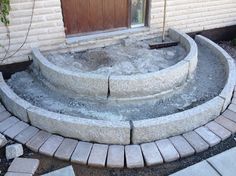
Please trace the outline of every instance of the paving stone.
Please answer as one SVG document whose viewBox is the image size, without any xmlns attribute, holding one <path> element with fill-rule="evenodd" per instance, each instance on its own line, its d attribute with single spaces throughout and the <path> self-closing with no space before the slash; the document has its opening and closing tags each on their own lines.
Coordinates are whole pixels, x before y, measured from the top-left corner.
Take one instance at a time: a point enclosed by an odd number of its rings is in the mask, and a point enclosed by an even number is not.
<svg viewBox="0 0 236 176">
<path fill-rule="evenodd" d="M 34 174 L 36 171 L 39 165 L 39 160 L 37 159 L 20 158 L 19 158 L 15 158 L 8 169 L 9 172 L 13 172 L 24 173 Z"/>
<path fill-rule="evenodd" d="M 23 144 L 27 143 L 29 140 L 39 132 L 39 129 L 35 127 L 31 126 L 28 127 L 20 133 L 14 138 L 17 142 L 19 142 Z"/>
<path fill-rule="evenodd" d="M 141 147 L 145 162 L 147 166 L 150 166 L 159 164 L 163 163 L 163 159 L 155 143 L 153 142 L 151 143 L 147 143 L 141 144 Z"/>
<path fill-rule="evenodd" d="M 200 127 L 198 128 L 194 131 L 198 133 L 198 135 L 200 135 L 210 146 L 210 147 L 214 146 L 222 141 L 221 140 L 221 139 L 207 128 L 205 127 Z"/>
<path fill-rule="evenodd" d="M 4 136 L 5 135 L 12 139 L 22 131 L 28 127 L 29 125 L 26 123 L 22 121 L 19 121 L 19 122 L 15 124 L 9 128 L 4 132 Z"/>
<path fill-rule="evenodd" d="M 107 167 L 114 168 L 123 168 L 124 166 L 124 146 L 122 145 L 110 145 L 108 150 L 107 163 Z"/>
<path fill-rule="evenodd" d="M 63 160 L 70 160 L 70 158 L 76 147 L 78 143 L 78 141 L 73 139 L 65 138 L 57 150 L 55 154 L 55 157 Z"/>
<path fill-rule="evenodd" d="M 165 162 L 169 162 L 177 160 L 180 157 L 179 154 L 173 145 L 170 141 L 169 139 L 162 139 L 164 140 L 160 140 L 155 142 L 162 155 Z"/>
<path fill-rule="evenodd" d="M 23 148 L 22 144 L 14 144 L 6 146 L 6 152 L 5 150 L 6 155 L 6 159 L 8 160 L 16 158 L 23 155 Z"/>
<path fill-rule="evenodd" d="M 228 112 L 230 110 L 234 112 L 236 112 L 236 104 L 230 104 L 228 108 Z M 227 111 L 227 110 L 226 109 L 226 111 Z M 224 114 L 224 113 L 223 112 L 223 114 Z"/>
<path fill-rule="evenodd" d="M 232 103 L 235 104 L 236 104 L 236 98 L 234 97 L 233 96 Z"/>
<path fill-rule="evenodd" d="M 138 145 L 128 145 L 126 146 L 125 147 L 125 153 L 127 168 L 139 168 L 144 167 L 144 162 L 140 146 Z"/>
<path fill-rule="evenodd" d="M 91 151 L 89 158 L 88 163 L 89 166 L 102 167 L 106 166 L 105 165 L 106 159 L 107 157 L 108 145 L 98 144 L 94 144 Z"/>
<path fill-rule="evenodd" d="M 236 113 L 232 111 L 228 110 L 227 110 L 221 115 L 223 116 L 235 122 L 236 122 Z M 235 104 L 234 106 L 236 106 Z"/>
<path fill-rule="evenodd" d="M 0 148 L 6 145 L 8 142 L 4 135 L 3 136 L 0 132 Z"/>
<path fill-rule="evenodd" d="M 1 103 L 0 108 L 0 113 L 4 112 L 5 110 L 6 112 L 6 109 Z"/>
<path fill-rule="evenodd" d="M 32 138 L 26 143 L 26 146 L 30 149 L 35 152 L 38 152 L 39 149 L 44 143 L 51 135 L 51 134 L 45 131 L 42 130 L 40 131 Z"/>
<path fill-rule="evenodd" d="M 71 157 L 71 161 L 75 163 L 82 164 L 87 164 L 88 160 L 93 144 L 91 143 L 80 141 L 79 142 Z"/>
<path fill-rule="evenodd" d="M 4 111 L 0 113 L 0 122 L 10 117 L 11 115 L 8 111 Z"/>
<path fill-rule="evenodd" d="M 231 136 L 231 132 L 225 128 L 214 121 L 211 122 L 205 125 L 206 127 L 218 136 L 223 140 L 224 140 L 230 137 Z"/>
<path fill-rule="evenodd" d="M 72 166 L 68 166 L 66 167 L 55 171 L 42 175 L 43 176 L 75 176 L 75 174 Z"/>
<path fill-rule="evenodd" d="M 64 139 L 63 137 L 57 135 L 54 135 L 50 136 L 44 144 L 40 147 L 39 152 L 45 155 L 49 156 L 53 156 L 56 151 Z"/>
<path fill-rule="evenodd" d="M 235 176 L 236 174 L 236 147 L 233 148 L 222 153 L 212 157 L 206 160 L 223 176 Z"/>
<path fill-rule="evenodd" d="M 212 166 L 205 161 L 203 161 L 201 162 L 196 164 L 189 167 L 187 167 L 187 168 L 170 175 L 171 176 L 220 176 L 215 169 L 211 167 Z"/>
<path fill-rule="evenodd" d="M 206 150 L 210 147 L 209 146 L 196 132 L 192 131 L 191 131 L 189 132 L 188 132 L 184 134 L 183 135 L 183 136 L 190 144 L 195 150 L 198 153 Z"/>
<path fill-rule="evenodd" d="M 12 126 L 18 122 L 19 122 L 19 118 L 18 120 L 17 118 L 12 116 L 13 117 L 8 118 L 5 120 L 1 122 L 0 123 L 0 132 L 4 132 L 5 131 Z"/>
<path fill-rule="evenodd" d="M 236 123 L 235 123 L 232 121 L 222 116 L 219 116 L 216 120 L 215 118 L 215 122 L 221 125 L 233 133 L 235 133 L 236 131 Z"/>
<path fill-rule="evenodd" d="M 32 174 L 22 173 L 8 172 L 4 175 L 7 176 L 34 176 Z"/>
<path fill-rule="evenodd" d="M 184 137 L 180 136 L 174 136 L 176 137 L 171 137 L 170 140 L 180 155 L 181 158 L 193 155 L 195 152 L 195 151 L 192 146 L 188 143 Z"/>
</svg>

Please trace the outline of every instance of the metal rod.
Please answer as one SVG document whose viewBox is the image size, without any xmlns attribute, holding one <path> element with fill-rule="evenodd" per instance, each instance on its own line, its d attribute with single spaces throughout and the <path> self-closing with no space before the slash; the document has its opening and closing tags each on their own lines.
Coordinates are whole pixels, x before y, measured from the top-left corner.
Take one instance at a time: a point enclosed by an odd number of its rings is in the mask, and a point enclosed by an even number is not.
<svg viewBox="0 0 236 176">
<path fill-rule="evenodd" d="M 162 42 L 166 41 L 165 40 L 165 34 L 166 22 L 166 18 L 167 4 L 167 0 L 164 0 L 164 10 L 163 21 L 163 25 L 162 38 Z"/>
</svg>

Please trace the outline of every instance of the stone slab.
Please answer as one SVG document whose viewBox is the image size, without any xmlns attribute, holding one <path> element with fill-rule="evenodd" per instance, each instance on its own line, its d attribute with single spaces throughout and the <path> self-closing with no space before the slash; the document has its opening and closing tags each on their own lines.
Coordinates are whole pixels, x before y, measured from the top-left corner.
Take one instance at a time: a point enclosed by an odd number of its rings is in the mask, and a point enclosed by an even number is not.
<svg viewBox="0 0 236 176">
<path fill-rule="evenodd" d="M 139 168 L 144 167 L 144 162 L 141 149 L 139 145 L 128 145 L 126 146 L 125 147 L 125 153 L 127 168 Z"/>
<path fill-rule="evenodd" d="M 2 133 L 12 126 L 18 122 L 20 121 L 15 117 L 11 116 L 13 117 L 8 118 L 5 120 L 1 122 L 0 123 L 0 132 L 2 132 Z"/>
<path fill-rule="evenodd" d="M 107 163 L 107 167 L 114 168 L 123 168 L 124 166 L 124 160 L 125 162 L 124 155 L 124 146 L 122 145 L 110 145 L 108 150 Z"/>
<path fill-rule="evenodd" d="M 50 136 L 44 144 L 40 147 L 39 152 L 45 155 L 49 156 L 53 156 L 56 151 L 64 139 L 63 137 L 57 135 L 54 135 Z"/>
<path fill-rule="evenodd" d="M 71 157 L 71 161 L 78 164 L 84 164 L 86 165 L 88 161 L 89 156 L 93 145 L 94 144 L 86 142 L 80 141 L 79 140 L 78 144 Z"/>
<path fill-rule="evenodd" d="M 162 155 L 165 162 L 171 162 L 176 160 L 180 158 L 179 154 L 173 145 L 170 141 L 169 139 L 163 139 L 155 142 L 157 146 L 160 151 L 161 155 Z"/>
<path fill-rule="evenodd" d="M 20 158 L 19 158 L 15 158 L 8 169 L 9 172 L 14 172 L 23 173 L 34 174 L 36 171 L 39 165 L 39 160 L 37 159 Z"/>
<path fill-rule="evenodd" d="M 4 175 L 7 176 L 34 176 L 32 174 L 22 173 L 8 172 Z"/>
<path fill-rule="evenodd" d="M 221 139 L 207 128 L 205 127 L 200 127 L 196 129 L 195 132 L 199 134 L 198 135 L 202 137 L 210 146 L 211 147 L 216 145 L 220 143 L 221 141 Z"/>
<path fill-rule="evenodd" d="M 31 104 L 22 99 L 12 91 L 10 87 L 4 82 L 3 82 L 1 83 L 0 84 L 0 95 L 2 100 L 4 104 L 8 110 L 9 111 L 17 117 L 22 120 L 26 122 L 28 122 L 29 121 L 27 113 L 27 107 L 28 109 L 31 105 Z"/>
<path fill-rule="evenodd" d="M 204 141 L 196 132 L 192 131 L 190 132 L 186 132 L 188 133 L 183 134 L 183 136 L 190 144 L 195 150 L 198 154 L 199 153 L 208 149 L 209 148 L 209 144 Z"/>
<path fill-rule="evenodd" d="M 151 143 L 145 143 L 141 144 L 141 147 L 144 159 L 147 166 L 151 166 L 163 163 L 163 159 L 155 143 L 153 142 Z"/>
<path fill-rule="evenodd" d="M 29 119 L 30 117 L 31 124 L 39 128 L 47 131 L 53 133 L 59 134 L 63 136 L 78 139 L 84 141 L 90 141 L 99 143 L 112 144 L 130 144 L 130 125 L 128 121 L 124 122 L 99 120 L 88 119 L 72 116 L 65 115 L 48 111 L 37 107 L 33 107 L 28 109 Z"/>
<path fill-rule="evenodd" d="M 236 113 L 235 112 L 230 110 L 230 109 L 227 110 L 221 115 L 235 122 L 236 124 Z M 232 105 L 232 104 L 231 103 L 231 105 Z M 236 105 L 235 104 L 235 106 L 236 106 Z"/>
<path fill-rule="evenodd" d="M 75 149 L 78 143 L 78 141 L 73 139 L 65 138 L 57 150 L 54 156 L 57 158 L 64 160 L 68 160 L 66 161 L 70 160 L 71 156 Z"/>
<path fill-rule="evenodd" d="M 91 151 L 89 158 L 88 163 L 89 166 L 100 167 L 104 167 L 106 162 L 107 155 L 108 149 L 108 145 L 98 144 L 94 144 Z"/>
<path fill-rule="evenodd" d="M 4 135 L 8 136 L 9 138 L 14 139 L 15 136 L 17 135 L 29 126 L 28 124 L 22 121 L 19 121 L 19 122 L 7 129 L 4 133 Z"/>
<path fill-rule="evenodd" d="M 230 137 L 231 136 L 231 132 L 225 128 L 214 121 L 211 122 L 205 125 L 206 127 L 218 136 L 223 140 L 224 140 Z"/>
<path fill-rule="evenodd" d="M 22 143 L 23 144 L 27 143 L 29 140 L 39 132 L 39 129 L 35 127 L 31 126 L 28 127 L 16 136 L 14 139 L 15 140 L 18 142 Z"/>
<path fill-rule="evenodd" d="M 75 176 L 75 174 L 72 166 L 69 166 L 65 167 L 55 171 L 42 175 L 43 176 Z"/>
<path fill-rule="evenodd" d="M 217 97 L 203 104 L 188 110 L 181 112 L 169 115 L 151 119 L 140 120 L 138 121 L 133 121 L 132 140 L 133 143 L 141 143 L 153 141 L 160 139 L 166 138 L 170 136 L 175 136 L 192 130 L 202 125 L 204 125 L 215 118 L 220 115 L 224 101 L 221 97 Z"/>
<path fill-rule="evenodd" d="M 14 144 L 6 146 L 6 150 L 5 151 L 6 155 L 6 159 L 8 160 L 16 158 L 23 155 L 24 154 L 23 149 L 23 148 L 22 144 Z"/>
<path fill-rule="evenodd" d="M 210 164 L 205 161 L 203 161 L 201 162 L 196 164 L 189 167 L 187 167 L 187 168 L 170 175 L 171 176 L 220 176 L 217 172 Z"/>
<path fill-rule="evenodd" d="M 192 146 L 188 143 L 184 137 L 180 136 L 174 136 L 176 137 L 171 137 L 170 140 L 171 142 L 174 146 L 180 155 L 181 159 L 182 158 L 193 155 L 195 152 L 195 151 Z"/>
<path fill-rule="evenodd" d="M 45 131 L 41 131 L 43 130 L 40 131 L 32 138 L 26 143 L 26 146 L 30 149 L 35 152 L 38 152 L 39 149 L 44 143 L 51 135 L 51 134 Z"/>
<path fill-rule="evenodd" d="M 215 118 L 215 122 L 221 125 L 233 133 L 236 133 L 236 123 L 235 123 L 232 121 L 222 116 L 219 116 L 216 120 Z"/>
<path fill-rule="evenodd" d="M 1 122 L 10 117 L 11 115 L 8 111 L 4 111 L 0 113 L 0 122 Z"/>
<path fill-rule="evenodd" d="M 236 172 L 236 147 L 233 148 L 222 153 L 212 157 L 206 160 L 222 175 L 225 176 L 235 176 Z"/>
</svg>

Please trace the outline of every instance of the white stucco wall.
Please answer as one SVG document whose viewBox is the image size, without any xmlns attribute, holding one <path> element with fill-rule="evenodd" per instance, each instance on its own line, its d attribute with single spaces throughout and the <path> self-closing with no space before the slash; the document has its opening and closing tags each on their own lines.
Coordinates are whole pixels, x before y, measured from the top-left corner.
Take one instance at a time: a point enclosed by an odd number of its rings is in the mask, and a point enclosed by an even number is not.
<svg viewBox="0 0 236 176">
<path fill-rule="evenodd" d="M 89 47 L 101 46 L 116 42 L 118 39 L 130 36 L 130 32 L 129 34 L 124 34 L 112 37 L 110 36 L 100 38 L 96 40 L 85 40 L 72 44 L 68 44 L 66 41 L 66 37 L 64 31 L 64 26 L 62 17 L 60 0 L 36 0 L 36 3 L 32 25 L 27 42 L 21 50 L 15 56 L 10 58 L 2 64 L 22 61 L 27 60 L 32 47 L 39 47 L 42 51 L 55 50 L 59 50 L 61 51 L 83 49 Z M 236 25 L 236 0 L 167 0 L 167 27 L 173 27 L 187 32 L 191 32 L 222 27 L 233 25 Z M 11 25 L 9 26 L 11 33 L 11 42 L 9 55 L 19 48 L 24 40 L 29 24 L 32 8 L 33 0 L 11 0 L 11 11 L 10 15 Z M 150 11 L 150 28 L 144 31 L 131 34 L 134 36 L 138 35 L 145 36 L 149 34 L 152 35 L 160 34 L 162 25 L 163 11 L 163 0 L 151 0 Z M 0 23 L 0 44 L 7 46 L 8 41 L 6 35 L 6 28 Z M 0 48 L 0 58 L 4 57 L 4 50 Z"/>
</svg>

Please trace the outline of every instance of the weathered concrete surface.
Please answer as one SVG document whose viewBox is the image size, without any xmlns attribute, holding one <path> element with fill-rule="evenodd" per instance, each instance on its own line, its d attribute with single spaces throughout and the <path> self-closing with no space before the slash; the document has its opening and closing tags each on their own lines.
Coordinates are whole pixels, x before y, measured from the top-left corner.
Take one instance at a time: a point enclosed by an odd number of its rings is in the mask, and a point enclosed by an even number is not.
<svg viewBox="0 0 236 176">
<path fill-rule="evenodd" d="M 28 118 L 26 109 L 31 106 L 30 103 L 29 103 L 22 99 L 17 96 L 5 82 L 0 82 L 0 93 L 1 99 L 3 103 L 9 111 L 17 117 L 26 122 L 30 121 L 29 120 Z"/>
<path fill-rule="evenodd" d="M 86 119 L 82 118 L 64 115 L 47 111 L 37 107 L 33 107 L 28 109 L 28 113 L 31 124 L 49 132 L 59 134 L 68 137 L 79 139 L 85 141 L 92 141 L 101 143 L 118 144 L 130 144 L 130 127 L 129 122 L 116 122 L 97 120 Z"/>
<path fill-rule="evenodd" d="M 217 97 L 203 104 L 191 109 L 178 113 L 171 115 L 166 116 L 153 119 L 142 120 L 138 121 L 133 121 L 133 129 L 132 142 L 135 143 L 139 143 L 152 141 L 184 133 L 185 132 L 190 131 L 202 125 L 203 125 L 217 117 L 220 113 L 222 109 L 224 102 L 223 98 Z"/>
<path fill-rule="evenodd" d="M 69 90 L 78 94 L 79 95 L 85 95 L 95 97 L 97 96 L 105 98 L 107 97 L 108 89 L 108 75 L 106 76 L 93 74 L 89 73 L 90 74 L 82 73 L 78 73 L 61 68 L 49 62 L 41 53 L 38 49 L 33 49 L 32 51 L 34 64 L 37 69 L 40 69 L 40 71 L 45 78 L 51 83 L 53 83 L 56 87 Z"/>
</svg>

